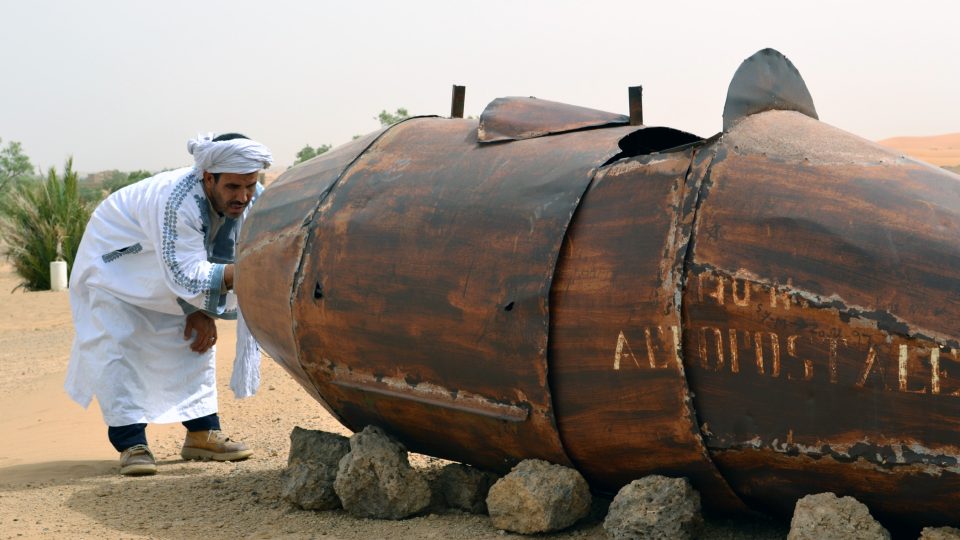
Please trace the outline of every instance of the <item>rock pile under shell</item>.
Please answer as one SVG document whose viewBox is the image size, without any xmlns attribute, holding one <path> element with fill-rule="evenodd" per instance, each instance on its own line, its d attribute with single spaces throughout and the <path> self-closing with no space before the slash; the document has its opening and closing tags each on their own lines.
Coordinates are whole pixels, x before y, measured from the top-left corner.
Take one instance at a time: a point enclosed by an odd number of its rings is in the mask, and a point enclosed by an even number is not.
<svg viewBox="0 0 960 540">
<path fill-rule="evenodd" d="M 703 524 L 699 494 L 686 478 L 672 478 L 656 475 L 651 475 L 632 482 L 624 487 L 618 492 L 610 506 L 603 525 L 609 536 L 616 540 L 649 539 L 659 538 L 668 539 L 688 539 L 696 537 Z"/>
<path fill-rule="evenodd" d="M 820 540 L 826 538 L 842 538 L 850 540 L 866 540 L 891 539 L 890 533 L 872 517 L 867 507 L 852 497 L 847 496 L 838 498 L 835 494 L 830 492 L 806 496 L 797 501 L 792 520 L 788 540 Z"/>
<path fill-rule="evenodd" d="M 290 436 L 291 445 L 287 468 L 282 472 L 282 486 L 281 497 L 303 509 L 316 510 L 333 510 L 341 507 L 341 502 L 334 490 L 334 482 L 336 478 L 340 461 L 350 450 L 348 439 L 340 435 L 326 432 L 295 427 Z"/>
<path fill-rule="evenodd" d="M 358 517 L 384 519 L 401 519 L 419 513 L 429 506 L 431 499 L 431 490 L 423 476 L 409 465 L 406 448 L 401 444 L 393 440 L 379 427 L 369 426 L 349 439 L 350 452 L 341 459 L 334 485 L 334 489 L 347 512 Z"/>
<path fill-rule="evenodd" d="M 579 472 L 573 469 L 539 460 L 523 460 L 491 487 L 486 500 L 488 511 L 494 526 L 503 530 L 527 534 L 556 531 L 570 526 L 589 513 L 592 499 L 588 485 Z"/>
<path fill-rule="evenodd" d="M 464 464 L 449 464 L 440 469 L 417 470 L 411 467 L 404 446 L 373 425 L 349 438 L 326 432 L 293 428 L 288 468 L 282 473 L 282 498 L 303 509 L 328 510 L 343 507 L 348 513 L 360 517 L 396 520 L 428 512 L 440 512 L 448 508 L 473 513 L 489 513 L 493 525 L 501 530 L 525 534 L 552 532 L 567 528 L 590 513 L 592 499 L 588 485 L 577 470 L 539 460 L 523 460 L 502 478 Z M 694 538 L 701 529 L 700 498 L 687 479 L 653 475 L 634 481 L 623 487 L 610 504 L 602 527 L 612 539 L 657 538 Z M 861 539 L 890 539 L 890 533 L 871 516 L 867 507 L 852 497 L 838 497 L 831 492 L 806 496 L 797 502 L 787 538 L 793 540 L 830 538 Z M 949 527 L 927 527 L 921 532 L 920 540 L 960 540 L 960 529 Z"/>
</svg>

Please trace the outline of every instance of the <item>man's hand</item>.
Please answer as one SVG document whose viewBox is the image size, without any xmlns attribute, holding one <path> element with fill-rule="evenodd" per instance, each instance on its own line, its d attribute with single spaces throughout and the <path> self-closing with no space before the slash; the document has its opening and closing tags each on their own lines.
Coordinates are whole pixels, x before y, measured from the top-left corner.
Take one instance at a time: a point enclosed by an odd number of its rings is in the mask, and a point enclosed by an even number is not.
<svg viewBox="0 0 960 540">
<path fill-rule="evenodd" d="M 193 342 L 190 346 L 191 350 L 198 353 L 203 353 L 207 351 L 216 344 L 217 336 L 217 332 L 215 320 L 201 311 L 197 311 L 187 316 L 184 334 L 184 340 L 188 340 L 196 333 Z"/>
</svg>

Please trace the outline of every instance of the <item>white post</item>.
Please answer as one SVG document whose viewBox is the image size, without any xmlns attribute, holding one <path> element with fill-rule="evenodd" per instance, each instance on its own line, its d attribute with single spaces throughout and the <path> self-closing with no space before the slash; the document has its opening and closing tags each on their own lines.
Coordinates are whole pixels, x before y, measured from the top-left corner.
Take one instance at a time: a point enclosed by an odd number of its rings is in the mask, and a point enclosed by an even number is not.
<svg viewBox="0 0 960 540">
<path fill-rule="evenodd" d="M 67 263 L 64 261 L 52 261 L 50 264 L 50 273 L 51 291 L 61 291 L 66 290 L 68 285 L 67 276 Z"/>
</svg>

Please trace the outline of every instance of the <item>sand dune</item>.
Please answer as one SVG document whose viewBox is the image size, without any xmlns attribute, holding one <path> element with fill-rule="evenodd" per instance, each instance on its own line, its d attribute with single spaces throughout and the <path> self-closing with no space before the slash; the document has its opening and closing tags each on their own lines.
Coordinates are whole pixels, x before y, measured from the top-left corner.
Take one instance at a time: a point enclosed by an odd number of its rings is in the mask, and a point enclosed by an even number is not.
<svg viewBox="0 0 960 540">
<path fill-rule="evenodd" d="M 897 150 L 913 158 L 938 166 L 955 166 L 960 165 L 960 132 L 940 135 L 930 136 L 895 137 L 877 141 L 880 145 Z"/>
</svg>

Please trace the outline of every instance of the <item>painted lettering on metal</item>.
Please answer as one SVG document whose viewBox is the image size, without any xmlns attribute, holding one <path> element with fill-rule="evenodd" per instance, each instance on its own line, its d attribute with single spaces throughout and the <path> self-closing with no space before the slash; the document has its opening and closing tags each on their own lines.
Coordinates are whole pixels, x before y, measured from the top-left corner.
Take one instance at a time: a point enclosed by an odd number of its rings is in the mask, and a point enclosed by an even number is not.
<svg viewBox="0 0 960 540">
<path fill-rule="evenodd" d="M 842 385 L 860 390 L 960 397 L 960 352 L 929 339 L 901 335 L 881 330 L 876 323 L 819 300 L 811 308 L 814 298 L 797 293 L 789 279 L 781 286 L 753 281 L 750 277 L 722 275 L 712 272 L 702 272 L 693 281 L 697 291 L 683 334 L 676 326 L 643 325 L 622 329 L 615 340 L 613 369 L 662 369 L 681 365 L 681 346 L 686 357 L 683 361 L 686 367 L 733 376 L 778 379 L 800 383 Z M 697 320 L 716 321 L 711 324 L 697 324 Z"/>
<path fill-rule="evenodd" d="M 696 359 L 691 359 L 700 369 L 733 375 L 744 374 L 795 381 L 821 381 L 833 384 L 846 384 L 858 388 L 878 388 L 885 391 L 898 391 L 903 393 L 960 396 L 960 380 L 944 378 L 945 359 L 960 376 L 960 356 L 953 350 L 948 355 L 934 344 L 901 345 L 886 347 L 872 344 L 863 349 L 843 338 L 779 334 L 775 332 L 760 332 L 710 326 L 702 326 L 693 330 L 696 337 Z M 673 338 L 676 327 L 649 326 L 632 332 L 641 337 L 635 350 L 623 331 L 619 332 L 614 350 L 613 369 L 662 369 L 670 367 L 678 360 L 673 345 Z M 896 381 L 887 380 L 888 367 L 891 363 L 897 367 Z M 944 392 L 944 380 L 954 381 L 950 392 Z M 740 365 L 747 350 L 747 372 Z"/>
<path fill-rule="evenodd" d="M 614 352 L 613 370 L 619 370 L 625 366 L 625 361 L 631 361 L 636 368 L 649 369 L 662 369 L 679 366 L 680 331 L 678 327 L 649 326 L 636 333 L 644 337 L 639 342 L 647 362 L 640 362 L 634 350 L 623 331 L 619 331 Z"/>
<path fill-rule="evenodd" d="M 697 274 L 691 285 L 697 288 L 688 312 L 684 343 L 688 366 L 704 370 L 735 375 L 849 386 L 857 389 L 915 394 L 960 396 L 960 353 L 930 338 L 903 335 L 883 329 L 876 320 L 864 317 L 865 309 L 848 309 L 838 300 L 821 298 L 796 290 L 789 278 L 782 284 L 758 282 L 748 271 L 728 276 L 712 270 Z"/>
</svg>

